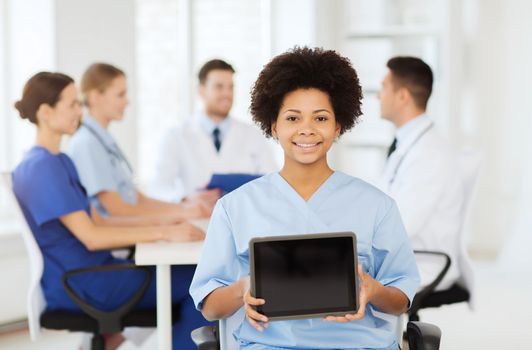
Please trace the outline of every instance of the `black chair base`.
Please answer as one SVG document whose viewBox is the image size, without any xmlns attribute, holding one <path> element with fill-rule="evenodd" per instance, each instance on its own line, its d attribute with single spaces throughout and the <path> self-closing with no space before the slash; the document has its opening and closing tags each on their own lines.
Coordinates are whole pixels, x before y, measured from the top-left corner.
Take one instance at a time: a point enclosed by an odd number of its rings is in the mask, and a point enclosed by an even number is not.
<svg viewBox="0 0 532 350">
<path fill-rule="evenodd" d="M 214 326 L 206 326 L 196 329 L 191 332 L 191 337 L 193 341 L 199 350 L 220 350 L 219 333 L 219 329 L 218 325 Z"/>
<path fill-rule="evenodd" d="M 436 325 L 420 322 L 409 322 L 407 326 L 407 337 L 410 350 L 438 350 L 440 346 L 441 335 L 441 331 Z"/>
<path fill-rule="evenodd" d="M 80 332 L 93 333 L 91 349 L 96 350 L 105 349 L 104 339 L 98 328 L 98 322 L 92 317 L 80 312 L 76 312 L 59 310 L 45 310 L 40 317 L 40 323 L 43 328 L 55 330 L 66 330 L 72 332 Z M 126 327 L 156 327 L 157 323 L 156 310 L 151 309 L 145 310 L 134 310 L 125 315 L 122 319 L 122 329 Z M 180 309 L 179 303 L 172 306 L 172 323 L 177 322 Z"/>
<path fill-rule="evenodd" d="M 436 291 L 430 294 L 424 298 L 421 302 L 421 308 L 435 307 L 439 307 L 445 305 L 456 303 L 469 301 L 470 297 L 469 291 L 457 284 L 453 284 L 449 289 L 441 291 Z"/>
<path fill-rule="evenodd" d="M 458 284 L 454 283 L 449 289 L 441 291 L 436 291 L 431 293 L 427 295 L 419 301 L 419 306 L 417 310 L 411 310 L 409 313 L 409 321 L 419 321 L 418 311 L 425 308 L 433 308 L 456 303 L 465 302 L 469 301 L 470 297 L 470 292 Z"/>
</svg>

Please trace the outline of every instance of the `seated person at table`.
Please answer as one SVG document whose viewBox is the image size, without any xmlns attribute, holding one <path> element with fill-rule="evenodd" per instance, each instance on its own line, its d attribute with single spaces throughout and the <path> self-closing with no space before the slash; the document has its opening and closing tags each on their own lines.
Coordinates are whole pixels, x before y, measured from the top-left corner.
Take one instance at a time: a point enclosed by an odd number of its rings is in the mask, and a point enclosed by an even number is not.
<svg viewBox="0 0 532 350">
<path fill-rule="evenodd" d="M 231 65 L 221 59 L 214 59 L 205 63 L 201 68 L 198 75 L 198 92 L 203 104 L 203 110 L 190 117 L 177 127 L 171 129 L 163 136 L 153 182 L 153 192 L 159 198 L 175 201 L 185 198 L 193 198 L 197 196 L 197 191 L 204 188 L 209 182 L 213 174 L 241 173 L 246 174 L 264 174 L 280 169 L 274 160 L 273 155 L 265 137 L 253 126 L 242 122 L 232 116 L 231 111 L 233 103 L 233 75 L 235 71 Z"/>
<path fill-rule="evenodd" d="M 296 48 L 275 58 L 263 68 L 252 90 L 251 114 L 266 134 L 278 140 L 284 151 L 284 164 L 281 170 L 250 182 L 220 199 L 213 212 L 202 255 L 189 290 L 199 311 L 209 320 L 227 318 L 243 307 L 246 316 L 233 334 L 242 349 L 398 349 L 393 327 L 388 319 L 379 318 L 377 311 L 397 316 L 406 311 L 419 285 L 419 278 L 413 252 L 394 201 L 379 190 L 363 181 L 330 168 L 327 161 L 328 151 L 339 136 L 353 127 L 360 115 L 362 93 L 358 77 L 349 60 L 332 51 L 318 49 Z M 361 286 L 358 313 L 341 316 L 328 316 L 324 318 L 268 322 L 268 318 L 256 312 L 255 307 L 269 301 L 251 297 L 249 290 L 249 240 L 253 237 L 334 232 L 352 231 L 356 233 Z"/>
<path fill-rule="evenodd" d="M 84 73 L 81 80 L 81 90 L 84 103 L 87 109 L 79 129 L 70 139 L 67 153 L 74 163 L 79 174 L 82 184 L 96 209 L 103 215 L 116 216 L 126 216 L 137 215 L 157 217 L 165 221 L 167 216 L 174 217 L 179 214 L 183 218 L 205 218 L 209 217 L 215 202 L 219 197 L 219 190 L 203 191 L 195 196 L 194 200 L 178 203 L 165 202 L 146 196 L 134 184 L 132 167 L 108 129 L 112 123 L 118 123 L 123 119 L 128 102 L 126 74 L 121 70 L 109 64 L 101 63 L 94 63 Z"/>
<path fill-rule="evenodd" d="M 131 263 L 133 261 L 114 258 L 109 249 L 130 246 L 140 242 L 148 242 L 160 240 L 179 241 L 202 240 L 204 236 L 202 231 L 186 222 L 171 225 L 145 226 L 151 223 L 146 217 L 105 219 L 90 209 L 89 200 L 81 184 L 74 165 L 69 157 L 59 150 L 62 136 L 74 134 L 79 124 L 81 111 L 74 81 L 68 76 L 58 73 L 41 72 L 32 77 L 25 85 L 22 98 L 15 105 L 23 119 L 27 119 L 37 127 L 36 145 L 30 149 L 13 173 L 13 189 L 44 258 L 44 269 L 41 283 L 48 310 L 59 310 L 81 311 L 65 292 L 61 282 L 62 275 L 68 270 L 104 265 Z M 119 306 L 140 286 L 145 274 L 139 270 L 122 270 L 102 273 L 88 273 L 72 280 L 73 287 L 82 298 L 98 309 L 111 310 Z M 174 326 L 173 336 L 180 349 L 195 349 L 189 335 L 192 330 L 207 323 L 194 306 L 187 289 L 194 272 L 194 266 L 173 266 L 172 271 L 173 284 L 172 293 L 172 302 L 181 306 L 179 320 Z M 136 307 L 140 309 L 155 308 L 156 300 L 155 280 L 153 279 L 144 295 Z M 107 349 L 114 349 L 122 340 L 120 333 L 107 337 Z"/>
</svg>

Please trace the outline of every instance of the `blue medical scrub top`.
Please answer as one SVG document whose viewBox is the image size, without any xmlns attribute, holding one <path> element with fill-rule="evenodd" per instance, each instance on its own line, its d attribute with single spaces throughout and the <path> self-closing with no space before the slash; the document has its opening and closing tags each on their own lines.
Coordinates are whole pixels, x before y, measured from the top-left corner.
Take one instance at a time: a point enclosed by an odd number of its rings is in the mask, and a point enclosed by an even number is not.
<svg viewBox="0 0 532 350">
<path fill-rule="evenodd" d="M 58 309 L 79 310 L 66 294 L 62 285 L 61 279 L 64 273 L 69 270 L 94 266 L 125 263 L 130 261 L 113 258 L 109 250 L 90 251 L 61 223 L 60 217 L 78 211 L 84 211 L 90 216 L 90 205 L 84 189 L 81 185 L 74 165 L 69 157 L 63 153 L 53 154 L 43 147 L 35 146 L 26 154 L 24 159 L 13 172 L 13 189 L 27 221 L 43 255 L 44 267 L 41 283 L 48 310 Z M 115 308 L 134 292 L 144 276 L 142 272 L 125 270 L 117 272 L 89 273 L 71 279 L 72 287 L 87 301 L 93 306 L 106 310 Z"/>
<path fill-rule="evenodd" d="M 357 236 L 358 260 L 365 272 L 385 286 L 398 288 L 412 301 L 419 284 L 419 276 L 414 255 L 395 203 L 392 199 L 379 190 L 363 181 L 340 172 L 334 172 L 320 187 L 307 202 L 277 173 L 272 173 L 244 185 L 220 199 L 213 211 L 201 257 L 190 288 L 190 292 L 198 309 L 202 308 L 203 301 L 214 289 L 232 284 L 241 278 L 249 275 L 249 242 L 252 237 L 279 236 L 298 234 L 353 231 Z M 271 322 L 264 332 L 257 331 L 245 319 L 233 320 L 241 323 L 233 334 L 243 349 L 396 349 L 394 316 L 382 314 L 371 305 L 367 305 L 365 316 L 362 320 L 344 323 L 327 322 L 320 318 Z M 233 317 L 242 317 L 240 312 Z"/>
<path fill-rule="evenodd" d="M 136 204 L 138 201 L 138 193 L 133 180 L 133 174 L 129 164 L 123 153 L 113 137 L 108 130 L 104 129 L 94 118 L 89 115 L 85 115 L 81 126 L 77 132 L 73 135 L 69 141 L 67 153 L 74 163 L 79 173 L 81 183 L 86 190 L 92 204 L 102 216 L 108 216 L 108 212 L 96 196 L 102 192 L 118 192 L 122 200 L 130 204 Z"/>
</svg>

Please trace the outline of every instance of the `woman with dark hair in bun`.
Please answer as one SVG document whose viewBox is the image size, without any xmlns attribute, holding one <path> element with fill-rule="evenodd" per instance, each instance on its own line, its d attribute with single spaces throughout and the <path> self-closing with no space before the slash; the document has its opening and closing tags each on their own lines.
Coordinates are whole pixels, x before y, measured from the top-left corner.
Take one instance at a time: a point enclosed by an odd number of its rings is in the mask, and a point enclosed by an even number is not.
<svg viewBox="0 0 532 350">
<path fill-rule="evenodd" d="M 377 189 L 361 180 L 331 169 L 326 156 L 336 139 L 354 126 L 361 114 L 362 93 L 357 74 L 348 60 L 333 51 L 305 48 L 297 48 L 274 58 L 263 68 L 252 90 L 251 113 L 266 135 L 275 138 L 284 150 L 284 165 L 280 172 L 270 174 L 249 183 L 221 198 L 214 209 L 202 254 L 190 290 L 196 305 L 206 318 L 211 320 L 227 318 L 242 308 L 246 316 L 237 320 L 242 324 L 233 332 L 242 349 L 398 349 L 394 329 L 388 318 L 380 318 L 377 312 L 398 315 L 406 311 L 419 285 L 419 279 L 415 259 L 394 201 Z M 357 234 L 358 274 L 361 280 L 358 313 L 339 316 L 328 316 L 324 318 L 268 322 L 268 318 L 256 311 L 256 307 L 269 301 L 251 297 L 249 290 L 249 258 L 248 243 L 251 238 L 266 236 L 303 234 L 353 231 Z M 308 292 L 312 297 L 312 288 Z"/>
<path fill-rule="evenodd" d="M 103 218 L 90 208 L 89 201 L 71 159 L 59 150 L 62 136 L 73 134 L 78 128 L 81 116 L 81 109 L 73 79 L 61 73 L 42 72 L 33 76 L 25 85 L 22 98 L 15 105 L 21 116 L 37 126 L 36 145 L 28 151 L 23 160 L 13 172 L 13 189 L 27 221 L 43 255 L 44 267 L 41 283 L 48 310 L 60 310 L 81 311 L 68 296 L 62 286 L 61 278 L 67 270 L 103 265 L 131 263 L 130 260 L 113 258 L 110 249 L 132 246 L 137 243 L 161 240 L 180 241 L 201 240 L 204 236 L 202 231 L 188 223 L 154 226 L 150 219 L 145 217 L 127 218 Z M 145 274 L 138 270 L 121 270 L 102 273 L 90 273 L 71 280 L 72 286 L 82 298 L 98 309 L 113 310 L 125 302 L 140 285 Z M 174 325 L 174 344 L 179 344 L 179 349 L 195 349 L 190 337 L 190 331 L 207 323 L 195 309 L 187 290 L 194 271 L 194 266 L 173 266 L 172 279 L 180 282 L 172 287 L 172 301 L 181 305 L 179 321 Z M 154 309 L 156 302 L 155 280 L 152 280 L 146 292 L 136 307 L 140 309 Z M 120 333 L 107 336 L 107 349 L 114 349 L 124 340 Z"/>
</svg>

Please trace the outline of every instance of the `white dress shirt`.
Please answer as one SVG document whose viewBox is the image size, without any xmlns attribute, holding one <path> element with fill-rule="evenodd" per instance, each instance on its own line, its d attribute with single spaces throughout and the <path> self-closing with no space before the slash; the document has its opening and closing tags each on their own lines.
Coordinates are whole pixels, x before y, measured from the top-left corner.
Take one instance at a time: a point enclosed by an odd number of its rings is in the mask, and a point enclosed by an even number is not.
<svg viewBox="0 0 532 350">
<path fill-rule="evenodd" d="M 189 194 L 205 188 L 214 173 L 235 173 L 264 174 L 279 170 L 279 166 L 275 162 L 272 151 L 264 135 L 255 127 L 229 117 L 217 125 L 203 113 L 198 113 L 177 127 L 169 130 L 163 139 L 156 167 L 156 171 L 151 188 L 151 194 L 158 198 L 171 201 L 177 201 Z M 217 126 L 220 131 L 221 148 L 218 152 L 214 146 L 213 131 Z"/>
<path fill-rule="evenodd" d="M 417 250 L 433 250 L 446 252 L 452 259 L 451 267 L 437 289 L 442 290 L 451 286 L 459 278 L 458 259 L 460 248 L 460 234 L 464 197 L 461 178 L 458 169 L 458 154 L 448 143 L 437 134 L 434 124 L 425 114 L 412 120 L 397 130 L 396 137 L 397 141 L 396 150 L 390 155 L 378 186 L 396 200 L 413 248 Z M 417 256 L 422 285 L 427 285 L 435 278 L 442 267 L 442 260 L 423 256 Z"/>
</svg>

